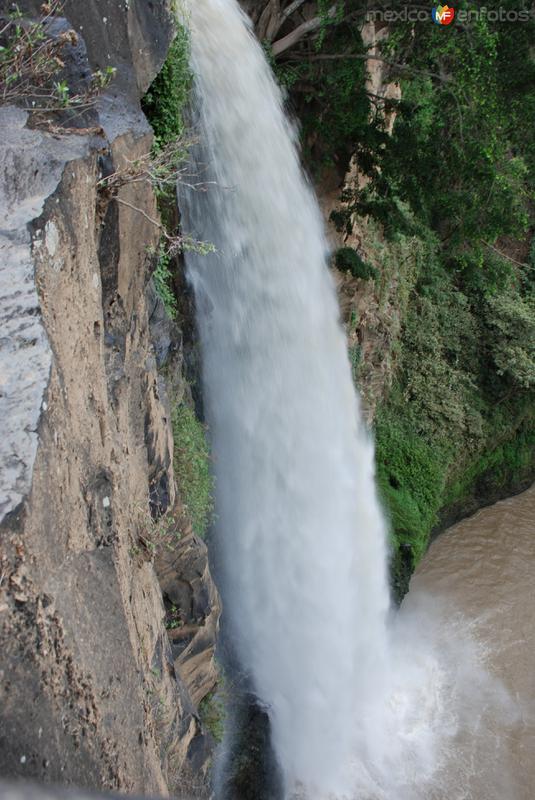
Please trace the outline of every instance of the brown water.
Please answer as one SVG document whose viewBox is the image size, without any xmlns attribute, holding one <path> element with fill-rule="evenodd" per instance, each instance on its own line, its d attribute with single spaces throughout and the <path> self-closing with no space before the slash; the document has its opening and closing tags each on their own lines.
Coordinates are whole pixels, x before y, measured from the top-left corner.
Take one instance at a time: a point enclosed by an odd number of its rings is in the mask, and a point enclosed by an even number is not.
<svg viewBox="0 0 535 800">
<path fill-rule="evenodd" d="M 452 640 L 466 638 L 470 643 L 461 658 L 474 665 L 474 672 L 465 679 L 473 686 L 462 705 L 453 712 L 461 719 L 457 732 L 448 743 L 440 778 L 425 797 L 440 800 L 535 800 L 535 567 L 535 485 L 523 494 L 501 502 L 452 527 L 435 541 L 415 573 L 401 613 L 415 619 L 423 608 L 433 607 L 441 622 L 444 639 L 444 663 L 452 658 Z M 511 699 L 504 698 L 500 684 L 506 689 Z M 480 667 L 484 671 L 474 680 Z M 467 668 L 459 672 L 467 676 Z"/>
</svg>

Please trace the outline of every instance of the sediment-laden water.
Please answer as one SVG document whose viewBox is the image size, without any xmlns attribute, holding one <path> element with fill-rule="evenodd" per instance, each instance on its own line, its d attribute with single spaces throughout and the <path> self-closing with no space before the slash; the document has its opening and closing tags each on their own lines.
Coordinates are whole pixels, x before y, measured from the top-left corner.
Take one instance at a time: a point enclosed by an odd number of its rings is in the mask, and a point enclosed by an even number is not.
<svg viewBox="0 0 535 800">
<path fill-rule="evenodd" d="M 509 694 L 514 706 L 512 721 L 510 704 L 502 708 L 491 698 L 490 706 L 475 707 L 473 712 L 480 725 L 474 725 L 472 737 L 460 735 L 456 745 L 458 772 L 442 775 L 442 798 L 464 797 L 479 800 L 501 797 L 505 800 L 534 800 L 535 791 L 535 486 L 523 494 L 498 503 L 451 528 L 435 541 L 414 575 L 403 609 L 403 614 L 412 615 L 431 598 L 449 635 L 463 637 L 468 634 L 485 668 Z M 464 784 L 467 794 L 460 794 Z"/>
</svg>

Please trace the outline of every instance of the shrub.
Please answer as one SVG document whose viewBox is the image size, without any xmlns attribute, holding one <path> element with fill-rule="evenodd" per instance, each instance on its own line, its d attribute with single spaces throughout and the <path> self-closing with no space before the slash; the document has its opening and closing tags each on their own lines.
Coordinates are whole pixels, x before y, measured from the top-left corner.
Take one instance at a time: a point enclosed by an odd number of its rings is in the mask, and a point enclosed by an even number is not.
<svg viewBox="0 0 535 800">
<path fill-rule="evenodd" d="M 491 351 L 498 375 L 504 375 L 517 387 L 526 389 L 535 386 L 535 294 L 529 294 L 523 298 L 517 289 L 513 288 L 508 292 L 492 296 L 487 299 L 488 310 L 487 317 L 491 335 Z"/>
<path fill-rule="evenodd" d="M 48 25 L 53 17 L 60 14 L 62 6 L 58 1 L 42 5 L 40 17 L 36 20 L 25 19 L 15 4 L 14 11 L 8 15 L 0 14 L 0 104 L 21 104 L 33 113 L 58 112 L 71 108 L 82 111 L 95 103 L 98 95 L 108 84 L 115 75 L 115 69 L 111 67 L 93 72 L 83 91 L 73 95 L 68 84 L 63 78 L 65 49 L 76 46 L 78 39 L 77 33 L 73 29 L 64 30 L 56 36 L 48 34 Z"/>
<path fill-rule="evenodd" d="M 339 249 L 335 255 L 335 263 L 337 268 L 342 271 L 349 271 L 353 277 L 364 280 L 375 279 L 378 277 L 378 272 L 373 266 L 363 261 L 363 260 L 353 248 L 347 247 Z"/>
<path fill-rule="evenodd" d="M 204 426 L 197 418 L 194 411 L 187 404 L 179 404 L 173 409 L 172 418 L 174 445 L 174 467 L 178 490 L 195 533 L 200 536 L 204 536 L 213 516 L 213 482 L 210 465 L 210 455 Z"/>
<path fill-rule="evenodd" d="M 132 556 L 143 556 L 144 560 L 153 561 L 160 552 L 164 550 L 174 551 L 181 538 L 185 520 L 176 515 L 169 510 L 161 516 L 155 516 L 149 508 L 139 508 L 135 512 L 135 525 L 137 533 L 131 552 Z"/>
</svg>

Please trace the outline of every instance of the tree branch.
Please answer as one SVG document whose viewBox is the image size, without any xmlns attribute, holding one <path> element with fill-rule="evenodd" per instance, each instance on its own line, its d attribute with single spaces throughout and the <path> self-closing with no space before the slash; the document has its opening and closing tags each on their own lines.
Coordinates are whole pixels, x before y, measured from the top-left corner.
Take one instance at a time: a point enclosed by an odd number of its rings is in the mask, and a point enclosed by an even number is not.
<svg viewBox="0 0 535 800">
<path fill-rule="evenodd" d="M 303 23 L 296 28 L 284 37 L 273 44 L 272 49 L 273 56 L 276 57 L 292 47 L 303 38 L 310 33 L 320 28 L 324 21 L 324 17 L 316 17 Z M 328 11 L 327 15 L 330 19 L 335 16 L 337 9 L 336 2 Z"/>
<path fill-rule="evenodd" d="M 287 19 L 307 1 L 305 0 L 293 0 L 286 9 L 282 12 L 282 21 L 285 21 Z"/>
<path fill-rule="evenodd" d="M 281 16 L 280 11 L 280 0 L 269 0 L 261 14 L 256 27 L 257 29 L 257 36 L 261 41 L 267 39 L 270 43 L 280 27 L 280 20 Z"/>
<path fill-rule="evenodd" d="M 518 266 L 519 266 L 525 269 L 531 270 L 535 269 L 535 268 L 530 266 L 530 265 L 516 260 L 504 253 L 494 246 L 487 241 L 483 240 L 483 244 L 490 249 L 502 257 Z"/>
<path fill-rule="evenodd" d="M 117 196 L 112 197 L 116 202 L 129 208 L 137 212 L 147 219 L 150 223 L 159 229 L 163 231 L 165 230 L 163 225 L 159 222 L 148 215 L 145 211 L 123 199 Z"/>
</svg>

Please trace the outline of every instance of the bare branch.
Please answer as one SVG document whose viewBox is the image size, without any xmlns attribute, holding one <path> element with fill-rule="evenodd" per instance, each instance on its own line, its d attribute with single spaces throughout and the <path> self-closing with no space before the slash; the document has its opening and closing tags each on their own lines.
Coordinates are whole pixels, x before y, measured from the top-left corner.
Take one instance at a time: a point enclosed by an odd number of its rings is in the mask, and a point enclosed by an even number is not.
<svg viewBox="0 0 535 800">
<path fill-rule="evenodd" d="M 286 9 L 282 12 L 282 17 L 283 23 L 287 19 L 307 1 L 305 0 L 293 0 Z"/>
<path fill-rule="evenodd" d="M 260 40 L 267 39 L 270 43 L 280 27 L 281 22 L 280 7 L 280 0 L 269 0 L 261 14 L 256 27 L 257 35 Z"/>
<path fill-rule="evenodd" d="M 526 263 L 520 262 L 516 260 L 504 253 L 494 246 L 487 241 L 483 240 L 483 244 L 488 248 L 507 260 L 508 260 L 518 266 L 531 271 L 535 268 Z"/>
<path fill-rule="evenodd" d="M 145 211 L 123 199 L 117 196 L 114 197 L 116 202 L 129 208 L 135 211 L 140 214 L 153 225 L 162 231 L 164 231 L 164 226 L 158 221 L 148 215 Z"/>
<path fill-rule="evenodd" d="M 284 37 L 273 44 L 272 51 L 275 58 L 287 50 L 293 47 L 296 43 L 309 34 L 319 29 L 324 22 L 324 17 L 316 17 L 303 23 L 296 28 Z M 336 3 L 327 11 L 327 16 L 332 19 L 335 15 L 338 8 Z"/>
</svg>

